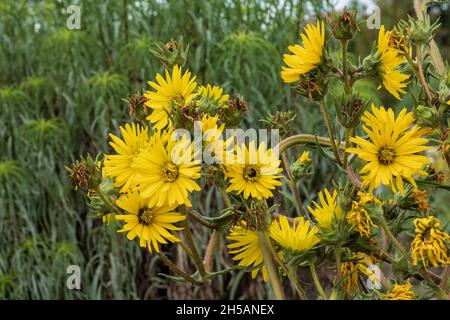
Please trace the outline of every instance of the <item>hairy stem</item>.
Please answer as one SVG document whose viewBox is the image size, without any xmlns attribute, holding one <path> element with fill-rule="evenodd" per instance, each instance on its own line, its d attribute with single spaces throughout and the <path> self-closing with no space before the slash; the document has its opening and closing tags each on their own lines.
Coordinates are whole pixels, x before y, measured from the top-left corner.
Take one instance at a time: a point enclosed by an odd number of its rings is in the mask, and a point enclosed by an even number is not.
<svg viewBox="0 0 450 320">
<path fill-rule="evenodd" d="M 423 57 L 422 48 L 420 44 L 418 47 L 417 45 L 417 58 L 418 76 L 420 81 L 425 90 L 427 100 L 430 106 L 432 106 L 432 97 L 428 85 L 424 76 L 423 69 Z"/>
<path fill-rule="evenodd" d="M 350 146 L 350 140 L 351 132 L 351 128 L 345 128 L 345 149 L 349 148 Z M 344 151 L 343 166 L 345 170 L 347 168 L 348 160 L 348 152 Z"/>
<path fill-rule="evenodd" d="M 331 143 L 331 147 L 336 160 L 339 166 L 343 166 L 339 155 L 338 149 L 335 142 L 333 132 L 329 115 L 327 107 L 325 104 L 323 97 L 320 101 L 320 105 L 323 116 L 327 129 L 328 133 Z"/>
<path fill-rule="evenodd" d="M 168 266 L 170 270 L 184 279 L 194 285 L 202 285 L 202 282 L 200 282 L 193 278 L 189 275 L 180 269 L 171 261 L 162 253 L 162 252 L 158 251 L 156 252 L 162 261 Z"/>
<path fill-rule="evenodd" d="M 290 186 L 297 204 L 297 206 L 302 216 L 306 218 L 308 216 L 307 215 L 304 208 L 303 207 L 302 201 L 297 187 L 295 182 L 292 177 L 286 153 L 284 151 L 282 154 L 282 159 L 288 178 L 292 183 Z"/>
<path fill-rule="evenodd" d="M 204 258 L 203 263 L 207 272 L 212 272 L 213 266 L 214 256 L 215 250 L 219 242 L 222 231 L 221 229 L 215 229 L 217 230 L 213 230 L 209 241 L 206 249 Z"/>
<path fill-rule="evenodd" d="M 269 246 L 269 242 L 270 240 L 267 233 L 267 230 L 259 230 L 257 233 L 263 255 L 264 265 L 266 268 L 269 276 L 270 282 L 277 300 L 284 300 L 285 298 L 283 288 L 279 274 L 274 262 L 272 253 Z"/>
<path fill-rule="evenodd" d="M 314 260 L 314 258 L 311 258 L 309 262 L 310 270 L 316 288 L 319 294 L 322 298 L 323 299 L 327 299 L 327 296 L 321 284 L 316 271 Z"/>
<path fill-rule="evenodd" d="M 184 227 L 183 231 L 186 238 L 186 240 L 190 249 L 191 249 L 192 255 L 194 262 L 197 267 L 202 279 L 206 280 L 206 272 L 205 267 L 197 249 L 193 240 L 188 217 L 184 220 Z M 186 214 L 185 205 L 181 206 L 181 212 L 182 214 Z"/>
<path fill-rule="evenodd" d="M 281 141 L 278 146 L 278 149 L 280 153 L 281 154 L 289 148 L 295 145 L 300 144 L 305 144 L 316 145 L 317 143 L 325 147 L 331 147 L 331 143 L 329 138 L 317 136 L 309 134 L 299 134 L 297 135 L 291 136 Z M 338 146 L 342 149 L 344 148 L 344 144 L 342 144 Z"/>
<path fill-rule="evenodd" d="M 334 249 L 335 253 L 336 263 L 336 282 L 338 283 L 340 282 L 341 274 L 341 247 L 340 245 L 336 245 Z"/>
<path fill-rule="evenodd" d="M 96 192 L 104 204 L 106 204 L 111 211 L 112 209 L 112 213 L 115 214 L 121 214 L 120 212 L 114 204 L 110 201 L 110 197 L 104 194 L 99 185 L 95 189 Z"/>
<path fill-rule="evenodd" d="M 346 93 L 347 94 L 351 93 L 351 86 L 349 80 L 348 73 L 347 58 L 348 40 L 341 40 L 342 58 L 342 63 L 343 73 L 342 71 L 343 77 L 344 89 Z"/>
</svg>

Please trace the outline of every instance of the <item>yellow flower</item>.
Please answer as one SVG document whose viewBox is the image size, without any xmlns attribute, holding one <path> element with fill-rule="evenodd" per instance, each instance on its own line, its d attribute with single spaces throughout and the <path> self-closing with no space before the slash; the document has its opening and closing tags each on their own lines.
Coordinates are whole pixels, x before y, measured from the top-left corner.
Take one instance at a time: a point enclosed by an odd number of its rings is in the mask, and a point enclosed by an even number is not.
<svg viewBox="0 0 450 320">
<path fill-rule="evenodd" d="M 323 20 L 321 26 L 317 20 L 316 26 L 309 23 L 305 29 L 305 33 L 301 34 L 301 37 L 303 42 L 303 46 L 297 44 L 289 46 L 288 50 L 294 54 L 285 54 L 283 60 L 287 66 L 282 66 L 281 76 L 285 83 L 291 83 L 299 80 L 302 75 L 306 74 L 318 66 L 321 62 L 323 54 L 323 49 L 325 38 L 325 30 Z"/>
<path fill-rule="evenodd" d="M 414 121 L 413 115 L 404 108 L 396 118 L 396 120 L 392 109 L 377 108 L 372 104 L 372 113 L 366 111 L 362 118 L 365 124 L 362 129 L 368 134 L 370 141 L 366 140 L 361 137 L 352 138 L 351 140 L 362 148 L 347 148 L 346 151 L 357 154 L 363 160 L 369 162 L 360 171 L 361 174 L 366 174 L 363 178 L 363 186 L 369 186 L 370 191 L 382 185 L 390 185 L 393 191 L 396 192 L 396 186 L 403 194 L 404 188 L 402 179 L 406 178 L 410 183 L 416 187 L 412 174 L 428 175 L 425 171 L 421 170 L 422 166 L 429 162 L 428 158 L 417 153 L 431 148 L 423 145 L 429 141 L 425 138 L 421 137 L 421 129 L 416 125 L 411 128 Z"/>
<path fill-rule="evenodd" d="M 402 285 L 400 284 L 395 284 L 386 297 L 386 300 L 416 300 L 416 297 L 412 289 L 412 285 L 408 282 Z"/>
<path fill-rule="evenodd" d="M 338 206 L 337 201 L 337 193 L 334 189 L 332 196 L 329 192 L 326 187 L 323 191 L 325 195 L 325 198 L 322 192 L 317 193 L 320 201 L 320 205 L 314 201 L 313 202 L 315 209 L 308 205 L 308 209 L 314 217 L 318 224 L 320 228 L 326 230 L 332 228 L 333 221 L 341 219 L 342 213 L 342 209 Z"/>
<path fill-rule="evenodd" d="M 175 226 L 174 223 L 184 220 L 186 216 L 171 211 L 175 208 L 167 206 L 159 207 L 149 207 L 146 203 L 145 199 L 137 192 L 133 192 L 126 195 L 122 195 L 116 202 L 118 206 L 127 212 L 127 214 L 116 215 L 116 219 L 125 222 L 124 227 L 117 232 L 127 232 L 127 238 L 132 241 L 136 236 L 139 238 L 141 247 L 148 247 L 151 253 L 153 249 L 159 252 L 159 244 L 167 244 L 168 242 L 179 242 L 180 240 L 169 231 L 183 229 Z"/>
<path fill-rule="evenodd" d="M 229 95 L 227 94 L 223 94 L 223 88 L 221 88 L 217 86 L 212 86 L 209 84 L 205 87 L 206 86 L 201 86 L 198 90 L 198 95 L 205 99 L 214 103 L 219 107 L 227 107 L 227 103 L 229 99 Z"/>
<path fill-rule="evenodd" d="M 174 108 L 179 108 L 184 107 L 190 103 L 196 95 L 195 92 L 197 85 L 195 76 L 191 78 L 191 74 L 188 70 L 182 75 L 181 67 L 174 65 L 171 77 L 167 68 L 165 71 L 166 80 L 159 74 L 156 75 L 156 79 L 157 83 L 150 81 L 148 83 L 155 91 L 148 91 L 143 95 L 148 99 L 145 103 L 145 105 L 152 109 L 152 113 L 146 119 L 153 123 L 156 129 L 161 129 L 172 123 L 171 122 L 169 116 L 175 112 Z"/>
<path fill-rule="evenodd" d="M 311 160 L 309 151 L 304 151 L 301 155 L 298 160 L 299 162 L 305 164 L 305 163 L 309 163 Z"/>
<path fill-rule="evenodd" d="M 264 142 L 256 149 L 254 141 L 251 141 L 248 149 L 244 144 L 240 147 L 236 147 L 236 163 L 229 166 L 227 162 L 227 174 L 230 184 L 226 190 L 226 192 L 236 191 L 238 195 L 242 193 L 246 200 L 250 196 L 259 199 L 273 197 L 272 190 L 281 185 L 279 173 L 283 170 L 279 167 L 281 161 L 273 154 L 271 149 L 267 150 Z"/>
<path fill-rule="evenodd" d="M 340 276 L 343 282 L 343 286 L 347 294 L 354 292 L 359 292 L 359 276 L 364 275 L 368 277 L 374 284 L 377 283 L 376 274 L 370 266 L 374 265 L 374 260 L 369 256 L 360 252 L 353 255 L 350 261 L 342 262 L 340 266 Z"/>
<path fill-rule="evenodd" d="M 406 81 L 409 77 L 409 75 L 404 74 L 397 70 L 398 66 L 402 64 L 405 60 L 398 49 L 392 47 L 391 35 L 388 31 L 386 34 L 384 26 L 381 26 L 378 39 L 378 53 L 380 56 L 380 65 L 379 65 L 382 81 L 385 88 L 395 97 L 401 101 L 399 93 L 405 94 L 407 92 L 403 90 L 407 85 Z"/>
<path fill-rule="evenodd" d="M 222 134 L 225 126 L 224 124 L 218 126 L 219 116 L 212 116 L 208 114 L 204 114 L 201 121 L 201 127 L 204 137 L 205 142 L 212 142 L 216 140 L 218 140 L 222 138 Z"/>
<path fill-rule="evenodd" d="M 226 159 L 231 159 L 234 157 L 231 153 L 230 146 L 234 140 L 232 136 L 227 140 L 223 140 L 223 131 L 225 127 L 225 123 L 218 126 L 219 116 L 210 116 L 209 114 L 205 114 L 202 118 L 201 125 L 203 136 L 204 154 L 204 161 L 208 164 L 212 164 L 213 160 L 216 163 L 221 164 L 225 163 Z M 206 154 L 210 154 L 213 159 L 206 159 Z"/>
<path fill-rule="evenodd" d="M 347 221 L 355 226 L 355 230 L 363 237 L 370 238 L 371 232 L 371 227 L 373 226 L 377 227 L 373 223 L 367 211 L 363 206 L 368 203 L 382 205 L 382 201 L 377 198 L 370 193 L 366 193 L 359 191 L 357 195 L 361 198 L 359 201 L 353 201 L 351 210 L 347 216 Z"/>
<path fill-rule="evenodd" d="M 303 218 L 295 218 L 292 227 L 285 216 L 280 215 L 279 219 L 272 222 L 270 229 L 270 237 L 278 243 L 283 248 L 294 253 L 305 253 L 312 249 L 319 241 L 319 239 L 316 235 L 319 230 L 308 221 Z"/>
<path fill-rule="evenodd" d="M 229 240 L 235 242 L 228 245 L 229 253 L 234 255 L 233 260 L 239 260 L 238 265 L 242 267 L 256 267 L 251 272 L 252 278 L 256 278 L 257 274 L 261 269 L 264 281 L 268 281 L 268 274 L 266 268 L 263 263 L 263 255 L 260 242 L 256 231 L 247 228 L 245 222 L 242 221 L 238 224 L 233 226 L 230 230 L 230 235 L 226 237 Z"/>
<path fill-rule="evenodd" d="M 131 126 L 127 124 L 123 127 L 119 127 L 122 134 L 123 140 L 113 134 L 109 134 L 112 141 L 109 143 L 118 154 L 112 155 L 105 155 L 103 171 L 105 175 L 114 178 L 114 187 L 121 187 L 121 192 L 127 192 L 131 185 L 131 183 L 136 174 L 135 169 L 131 166 L 142 148 L 144 148 L 149 144 L 148 128 L 144 128 L 137 124 L 132 123 Z"/>
<path fill-rule="evenodd" d="M 194 180 L 200 178 L 200 174 L 201 166 L 198 165 L 198 161 L 194 161 L 193 144 L 187 140 L 183 139 L 176 141 L 170 137 L 167 137 L 168 133 L 159 138 L 155 139 L 154 143 L 149 147 L 142 151 L 135 160 L 134 167 L 139 176 L 135 181 L 136 187 L 141 193 L 143 197 L 149 201 L 149 206 L 178 205 L 184 204 L 191 207 L 191 203 L 188 197 L 190 192 L 194 191 L 200 191 L 200 188 Z"/>
<path fill-rule="evenodd" d="M 450 239 L 450 237 L 447 233 L 440 230 L 440 222 L 435 216 L 430 216 L 426 218 L 417 218 L 414 220 L 415 232 L 415 237 L 411 245 L 413 262 L 414 266 L 418 264 L 420 259 L 427 270 L 430 262 L 435 268 L 439 265 L 445 266 L 450 264 L 450 259 L 447 251 L 447 243 Z"/>
</svg>

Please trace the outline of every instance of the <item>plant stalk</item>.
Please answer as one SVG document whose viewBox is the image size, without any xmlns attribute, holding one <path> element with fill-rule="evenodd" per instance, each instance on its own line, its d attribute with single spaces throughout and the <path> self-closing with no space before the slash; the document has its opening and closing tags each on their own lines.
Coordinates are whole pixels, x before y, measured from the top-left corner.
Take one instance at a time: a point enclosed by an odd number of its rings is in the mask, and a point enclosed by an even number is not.
<svg viewBox="0 0 450 320">
<path fill-rule="evenodd" d="M 328 111 L 323 98 L 320 101 L 320 105 L 323 116 L 327 129 L 329 138 L 331 142 L 331 147 L 338 165 L 342 167 L 342 163 L 339 154 L 338 149 L 335 142 L 333 132 L 329 115 Z"/>
<path fill-rule="evenodd" d="M 267 230 L 259 230 L 257 233 L 263 255 L 264 265 L 266 268 L 269 276 L 270 282 L 277 300 L 285 300 L 285 296 L 284 293 L 283 288 L 279 274 L 274 262 L 272 253 L 269 246 L 270 246 L 269 242 L 270 240 L 267 233 Z"/>
<path fill-rule="evenodd" d="M 327 299 L 327 296 L 322 286 L 318 277 L 317 272 L 315 267 L 314 258 L 311 258 L 309 262 L 309 263 L 311 274 L 313 278 L 314 283 L 319 294 L 322 298 L 323 299 Z"/>
<path fill-rule="evenodd" d="M 198 281 L 180 269 L 171 261 L 161 252 L 160 251 L 156 251 L 156 252 L 162 261 L 168 266 L 170 270 L 184 279 L 194 285 L 202 285 L 202 282 Z"/>
<path fill-rule="evenodd" d="M 206 272 L 205 267 L 197 249 L 193 240 L 188 217 L 184 220 L 184 227 L 183 231 L 186 238 L 186 240 L 190 249 L 191 249 L 192 255 L 194 262 L 197 267 L 202 279 L 206 281 L 207 277 L 207 273 Z M 183 205 L 180 210 L 182 214 L 186 215 L 186 209 L 184 205 Z"/>
</svg>

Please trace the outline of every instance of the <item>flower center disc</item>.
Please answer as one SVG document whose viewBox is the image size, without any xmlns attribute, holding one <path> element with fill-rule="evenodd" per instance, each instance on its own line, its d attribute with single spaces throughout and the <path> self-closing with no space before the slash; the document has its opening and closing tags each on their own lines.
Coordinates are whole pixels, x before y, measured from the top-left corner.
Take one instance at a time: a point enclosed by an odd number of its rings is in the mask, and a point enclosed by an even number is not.
<svg viewBox="0 0 450 320">
<path fill-rule="evenodd" d="M 388 165 L 394 162 L 395 158 L 395 154 L 393 149 L 392 147 L 384 146 L 385 147 L 381 147 L 378 152 L 378 159 L 380 163 L 384 165 Z"/>
<path fill-rule="evenodd" d="M 179 95 L 172 97 L 171 100 L 174 106 L 179 107 L 182 105 L 183 99 L 181 95 Z"/>
<path fill-rule="evenodd" d="M 148 208 L 147 209 L 141 210 L 138 215 L 138 220 L 140 224 L 149 225 L 154 221 L 155 215 L 154 211 L 152 209 Z"/>
<path fill-rule="evenodd" d="M 255 181 L 259 179 L 260 175 L 260 173 L 258 168 L 253 166 L 246 166 L 244 169 L 243 176 L 246 181 L 254 182 Z"/>
<path fill-rule="evenodd" d="M 167 162 L 163 165 L 162 170 L 162 175 L 165 182 L 171 182 L 175 181 L 178 177 L 179 176 L 178 167 L 174 164 L 171 162 Z"/>
</svg>

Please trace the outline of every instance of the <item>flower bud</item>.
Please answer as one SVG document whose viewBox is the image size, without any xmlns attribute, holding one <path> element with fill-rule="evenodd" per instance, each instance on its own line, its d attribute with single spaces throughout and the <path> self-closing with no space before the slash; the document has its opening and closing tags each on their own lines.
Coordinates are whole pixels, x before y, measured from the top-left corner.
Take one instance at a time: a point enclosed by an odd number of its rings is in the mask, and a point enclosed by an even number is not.
<svg viewBox="0 0 450 320">
<path fill-rule="evenodd" d="M 440 23 L 437 21 L 431 25 L 430 17 L 426 14 L 424 20 L 416 20 L 412 18 L 409 19 L 409 29 L 411 33 L 411 42 L 416 45 L 428 44 L 431 39 L 432 39 L 434 31 L 439 27 Z"/>
<path fill-rule="evenodd" d="M 354 94 L 348 96 L 344 95 L 341 96 L 337 103 L 338 112 L 337 114 L 339 122 L 346 128 L 355 128 L 359 123 L 362 115 L 366 109 L 368 105 L 368 101 L 363 101 L 361 98 Z"/>
<path fill-rule="evenodd" d="M 241 122 L 245 115 L 248 111 L 247 104 L 238 94 L 232 94 L 228 102 L 228 106 L 223 108 L 219 113 L 220 117 L 225 124 L 226 128 L 233 128 L 237 126 Z"/>
<path fill-rule="evenodd" d="M 326 94 L 327 89 L 327 85 L 320 72 L 315 72 L 313 73 L 309 73 L 300 78 L 300 83 L 292 88 L 296 91 L 296 93 L 309 99 L 312 101 L 320 101 Z"/>
<path fill-rule="evenodd" d="M 380 73 L 379 67 L 381 62 L 381 56 L 380 54 L 377 50 L 373 49 L 371 54 L 366 57 L 363 61 L 363 64 L 364 72 L 367 77 L 378 77 Z"/>
<path fill-rule="evenodd" d="M 69 167 L 65 167 L 69 172 L 69 174 L 72 179 L 75 189 L 76 190 L 83 187 L 87 187 L 89 189 L 95 189 L 102 181 L 102 175 L 97 160 L 92 159 L 91 155 L 89 153 L 86 158 L 82 157 L 74 163 Z"/>
<path fill-rule="evenodd" d="M 332 18 L 333 19 L 331 24 L 332 34 L 336 39 L 341 40 L 351 40 L 356 34 L 359 30 L 358 24 L 356 20 L 356 14 L 357 14 L 356 10 L 347 11 L 345 7 L 341 13 L 334 12 Z"/>
<path fill-rule="evenodd" d="M 269 113 L 268 114 L 265 119 L 259 121 L 266 123 L 269 129 L 278 129 L 281 137 L 285 137 L 291 133 L 292 127 L 294 121 L 297 115 L 292 111 L 282 112 L 277 111 L 273 114 Z"/>
<path fill-rule="evenodd" d="M 141 95 L 138 93 L 129 96 L 128 99 L 123 99 L 124 102 L 125 100 L 128 104 L 130 117 L 135 118 L 133 119 L 139 120 L 146 121 L 146 119 L 150 113 L 150 110 L 146 107 L 145 103 L 148 99 L 144 97 L 146 96 Z"/>
<path fill-rule="evenodd" d="M 150 49 L 151 53 L 162 61 L 162 63 L 169 67 L 176 65 L 182 66 L 185 64 L 188 50 L 188 46 L 184 50 L 183 41 L 183 37 L 180 37 L 179 41 L 171 40 L 165 44 L 161 42 L 153 44 L 154 48 Z"/>
<path fill-rule="evenodd" d="M 301 178 L 310 173 L 311 164 L 311 160 L 309 155 L 309 151 L 304 151 L 300 157 L 290 166 L 290 170 L 293 178 L 297 180 Z"/>
<path fill-rule="evenodd" d="M 435 108 L 431 108 L 426 106 L 420 105 L 413 110 L 413 115 L 419 125 L 432 128 L 436 128 L 438 126 L 439 122 L 439 117 L 437 112 Z"/>
</svg>

